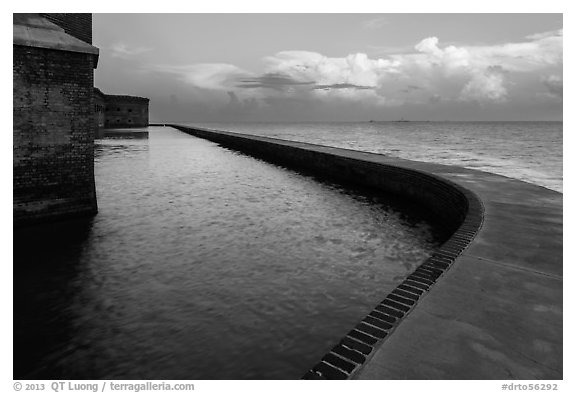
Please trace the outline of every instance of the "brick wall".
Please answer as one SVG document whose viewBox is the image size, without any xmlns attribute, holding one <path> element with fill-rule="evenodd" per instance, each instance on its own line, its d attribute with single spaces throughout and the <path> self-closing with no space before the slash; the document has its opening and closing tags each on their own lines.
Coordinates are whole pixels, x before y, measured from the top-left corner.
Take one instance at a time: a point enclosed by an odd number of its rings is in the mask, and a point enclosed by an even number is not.
<svg viewBox="0 0 576 393">
<path fill-rule="evenodd" d="M 137 99 L 136 97 L 120 98 L 120 96 L 107 96 L 105 115 L 105 128 L 124 127 L 144 127 L 148 126 L 148 108 L 149 104 L 147 99 Z"/>
<path fill-rule="evenodd" d="M 95 191 L 93 159 L 94 117 L 93 86 L 93 55 L 87 54 L 13 45 L 13 127 L 14 223 L 18 224 L 57 217 L 96 213 L 97 208 Z"/>
<path fill-rule="evenodd" d="M 87 43 L 92 44 L 92 14 L 88 13 L 41 13 L 40 15 L 52 22 L 63 28 L 65 32 Z"/>
</svg>

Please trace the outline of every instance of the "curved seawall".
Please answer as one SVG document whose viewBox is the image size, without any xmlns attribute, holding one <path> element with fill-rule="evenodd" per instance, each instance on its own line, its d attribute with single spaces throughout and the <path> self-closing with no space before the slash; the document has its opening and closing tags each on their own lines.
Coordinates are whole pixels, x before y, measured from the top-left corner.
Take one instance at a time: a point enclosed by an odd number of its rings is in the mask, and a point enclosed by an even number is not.
<svg viewBox="0 0 576 393">
<path fill-rule="evenodd" d="M 304 375 L 306 379 L 562 379 L 562 194 L 534 185 L 497 175 L 457 167 L 406 160 L 375 154 L 263 137 L 175 125 L 169 125 L 183 132 L 203 138 L 274 163 L 309 172 L 337 181 L 374 188 L 407 198 L 427 208 L 448 240 L 361 321 L 325 356 Z"/>
</svg>

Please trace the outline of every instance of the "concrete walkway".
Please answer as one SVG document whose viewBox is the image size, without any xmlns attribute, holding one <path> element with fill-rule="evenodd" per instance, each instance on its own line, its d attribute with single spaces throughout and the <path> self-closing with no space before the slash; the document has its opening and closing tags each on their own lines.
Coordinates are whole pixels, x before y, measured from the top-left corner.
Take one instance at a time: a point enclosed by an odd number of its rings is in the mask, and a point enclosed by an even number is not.
<svg viewBox="0 0 576 393">
<path fill-rule="evenodd" d="M 562 352 L 563 348 L 562 325 L 562 269 L 563 223 L 562 194 L 534 185 L 497 175 L 461 168 L 414 162 L 407 166 L 427 171 L 448 179 L 476 193 L 484 205 L 484 221 L 481 229 L 467 249 L 458 257 L 452 267 L 418 303 L 414 309 L 368 360 L 354 377 L 361 379 L 562 379 Z"/>
<path fill-rule="evenodd" d="M 398 179 L 410 194 L 431 183 L 437 197 L 446 198 L 439 186 L 457 189 L 470 202 L 466 218 L 450 240 L 441 247 L 440 252 L 422 265 L 422 272 L 414 272 L 414 280 L 402 284 L 328 354 L 304 377 L 315 379 L 349 378 L 360 379 L 563 379 L 562 360 L 563 341 L 562 310 L 563 195 L 545 188 L 498 175 L 462 168 L 393 158 L 381 155 L 255 136 L 177 126 L 181 130 L 273 161 L 281 156 L 298 166 L 309 165 L 329 172 L 332 167 L 345 165 L 351 177 L 364 177 L 372 182 L 387 181 L 373 178 L 385 176 L 406 176 Z"/>
</svg>

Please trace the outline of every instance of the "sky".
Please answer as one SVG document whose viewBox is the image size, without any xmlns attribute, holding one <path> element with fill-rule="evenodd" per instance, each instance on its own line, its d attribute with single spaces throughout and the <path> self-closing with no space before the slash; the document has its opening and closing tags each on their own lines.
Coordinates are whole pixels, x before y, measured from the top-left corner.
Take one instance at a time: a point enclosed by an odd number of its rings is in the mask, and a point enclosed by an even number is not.
<svg viewBox="0 0 576 393">
<path fill-rule="evenodd" d="M 445 121 L 562 120 L 563 84 L 563 14 L 186 14 L 153 14 L 93 14 L 93 44 L 100 48 L 100 59 L 95 74 L 95 85 L 105 93 L 137 95 L 150 98 L 150 122 L 265 121 L 319 121 L 416 120 Z"/>
</svg>

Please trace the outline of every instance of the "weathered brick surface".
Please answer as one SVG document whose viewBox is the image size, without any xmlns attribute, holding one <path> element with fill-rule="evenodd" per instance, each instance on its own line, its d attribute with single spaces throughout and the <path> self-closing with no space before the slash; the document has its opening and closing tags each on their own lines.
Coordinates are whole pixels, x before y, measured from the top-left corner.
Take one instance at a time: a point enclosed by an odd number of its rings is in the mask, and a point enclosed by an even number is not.
<svg viewBox="0 0 576 393">
<path fill-rule="evenodd" d="M 365 355 L 367 355 L 371 353 L 372 349 L 372 347 L 361 342 L 353 339 L 349 337 L 345 337 L 341 340 L 340 344 L 357 351 Z"/>
<path fill-rule="evenodd" d="M 13 50 L 13 185 L 14 221 L 16 225 L 28 222 L 64 216 L 95 213 L 97 208 L 94 179 L 93 155 L 94 117 L 93 90 L 93 57 L 88 54 L 14 45 Z"/>
<path fill-rule="evenodd" d="M 356 363 L 361 364 L 365 362 L 366 358 L 363 354 L 359 352 L 352 349 L 348 348 L 341 344 L 339 344 L 331 350 L 333 352 L 339 355 Z"/>
<path fill-rule="evenodd" d="M 87 43 L 92 44 L 92 13 L 41 13 L 40 15 L 59 26 L 63 28 L 65 32 Z"/>
</svg>

